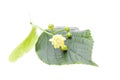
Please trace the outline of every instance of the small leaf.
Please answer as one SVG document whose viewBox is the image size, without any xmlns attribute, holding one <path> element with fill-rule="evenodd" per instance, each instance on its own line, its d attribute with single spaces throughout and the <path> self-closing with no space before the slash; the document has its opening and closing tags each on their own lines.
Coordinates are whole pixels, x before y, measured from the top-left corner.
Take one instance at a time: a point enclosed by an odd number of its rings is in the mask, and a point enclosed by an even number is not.
<svg viewBox="0 0 120 80">
<path fill-rule="evenodd" d="M 17 59 L 21 57 L 26 53 L 30 51 L 36 42 L 36 41 L 38 38 L 37 31 L 37 27 L 35 26 L 33 26 L 31 31 L 24 41 L 15 48 L 12 52 L 9 57 L 9 61 L 13 62 L 17 60 Z"/>
<path fill-rule="evenodd" d="M 65 43 L 66 46 L 67 44 L 67 51 L 63 51 L 60 49 L 55 49 L 49 40 L 52 36 L 49 35 L 43 32 L 38 39 L 38 40 L 35 47 L 36 51 L 37 54 L 40 59 L 44 62 L 48 64 L 60 65 L 67 64 L 87 64 L 95 66 L 97 66 L 97 64 L 93 62 L 91 58 L 93 45 L 93 41 L 92 37 L 90 33 L 90 30 L 81 31 L 77 28 L 71 28 L 71 31 L 70 29 L 72 36 L 71 38 L 66 40 Z M 61 34 L 65 35 L 66 33 L 66 31 L 58 33 Z M 55 30 L 59 30 L 63 28 L 55 28 Z"/>
</svg>

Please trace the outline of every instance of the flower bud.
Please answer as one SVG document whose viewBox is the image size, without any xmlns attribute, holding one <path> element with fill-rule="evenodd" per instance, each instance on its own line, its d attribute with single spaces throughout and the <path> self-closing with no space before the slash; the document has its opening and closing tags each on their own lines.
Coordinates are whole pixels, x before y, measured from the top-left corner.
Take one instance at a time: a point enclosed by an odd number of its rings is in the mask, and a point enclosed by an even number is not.
<svg viewBox="0 0 120 80">
<path fill-rule="evenodd" d="M 48 27 L 49 30 L 54 30 L 54 25 L 53 24 L 49 24 Z"/>
<path fill-rule="evenodd" d="M 70 28 L 69 27 L 65 27 L 65 29 L 68 33 L 70 30 Z"/>
<path fill-rule="evenodd" d="M 67 51 L 67 49 L 68 49 L 66 45 L 65 45 L 61 47 L 62 52 L 63 51 Z"/>
<path fill-rule="evenodd" d="M 73 37 L 71 36 L 73 35 L 69 32 L 65 35 L 69 38 Z"/>
</svg>

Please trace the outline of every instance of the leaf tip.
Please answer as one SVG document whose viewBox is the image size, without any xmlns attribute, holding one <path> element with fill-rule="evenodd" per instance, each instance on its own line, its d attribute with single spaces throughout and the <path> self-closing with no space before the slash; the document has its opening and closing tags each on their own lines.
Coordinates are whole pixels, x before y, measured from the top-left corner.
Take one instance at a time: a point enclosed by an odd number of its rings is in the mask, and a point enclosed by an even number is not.
<svg viewBox="0 0 120 80">
<path fill-rule="evenodd" d="M 92 65 L 98 67 L 100 66 L 94 62 L 92 62 Z"/>
</svg>

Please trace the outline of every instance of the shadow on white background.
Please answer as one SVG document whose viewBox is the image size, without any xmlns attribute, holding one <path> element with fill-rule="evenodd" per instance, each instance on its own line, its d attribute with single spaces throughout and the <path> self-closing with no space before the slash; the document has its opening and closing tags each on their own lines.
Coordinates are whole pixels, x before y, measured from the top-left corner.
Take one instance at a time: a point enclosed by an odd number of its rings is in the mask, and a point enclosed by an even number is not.
<svg viewBox="0 0 120 80">
<path fill-rule="evenodd" d="M 119 55 L 120 57 L 120 50 L 119 48 L 120 44 L 120 40 L 119 36 L 120 32 L 119 26 L 120 27 L 120 4 L 119 0 L 83 0 L 85 1 L 77 0 L 0 0 L 0 80 L 22 80 L 26 79 L 31 80 L 119 80 L 120 68 L 119 62 L 120 60 Z M 99 65 L 99 67 L 95 67 L 81 64 L 77 65 L 52 66 L 45 64 L 41 61 L 38 58 L 33 48 L 29 53 L 25 55 L 16 62 L 15 63 L 11 63 L 7 60 L 12 50 L 27 36 L 31 29 L 31 27 L 29 24 L 30 18 L 32 19 L 35 24 L 42 26 L 42 28 L 47 28 L 48 24 L 52 23 L 56 26 L 74 26 L 79 27 L 80 30 L 89 29 L 90 29 L 95 42 L 94 45 L 93 53 L 92 57 L 95 62 Z"/>
</svg>

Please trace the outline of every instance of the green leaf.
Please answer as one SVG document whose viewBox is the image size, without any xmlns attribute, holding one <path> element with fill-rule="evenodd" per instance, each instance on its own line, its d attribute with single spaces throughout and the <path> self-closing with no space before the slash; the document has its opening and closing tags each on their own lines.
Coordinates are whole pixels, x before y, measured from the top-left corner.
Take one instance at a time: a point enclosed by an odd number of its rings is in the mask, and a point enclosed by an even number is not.
<svg viewBox="0 0 120 80">
<path fill-rule="evenodd" d="M 52 44 L 49 40 L 52 36 L 49 35 L 43 32 L 38 39 L 38 40 L 35 47 L 36 52 L 39 58 L 44 62 L 48 64 L 60 65 L 67 64 L 86 64 L 90 65 L 97 66 L 97 64 L 93 62 L 91 58 L 93 45 L 93 41 L 92 37 L 90 33 L 90 30 L 81 31 L 77 28 L 71 28 L 72 37 L 71 39 L 67 39 L 65 42 L 65 46 L 66 44 L 68 48 L 69 49 L 65 52 L 60 49 L 55 49 Z M 61 34 L 65 35 L 66 33 L 66 31 L 62 31 L 64 32 L 60 32 L 57 34 Z M 62 29 L 63 28 L 55 28 L 55 30 L 59 30 L 58 31 Z"/>
<path fill-rule="evenodd" d="M 33 26 L 31 31 L 24 41 L 15 48 L 12 52 L 9 57 L 9 61 L 14 62 L 24 55 L 26 53 L 30 51 L 35 44 L 37 39 L 38 39 L 37 31 L 37 27 L 35 26 Z"/>
</svg>

